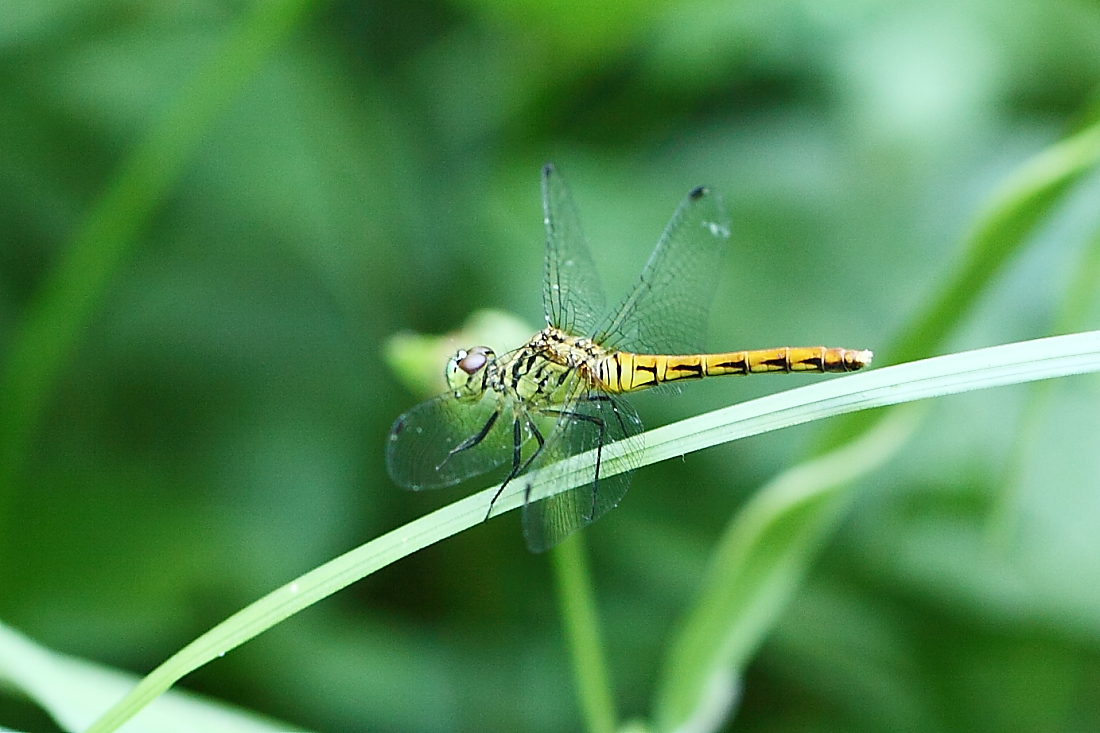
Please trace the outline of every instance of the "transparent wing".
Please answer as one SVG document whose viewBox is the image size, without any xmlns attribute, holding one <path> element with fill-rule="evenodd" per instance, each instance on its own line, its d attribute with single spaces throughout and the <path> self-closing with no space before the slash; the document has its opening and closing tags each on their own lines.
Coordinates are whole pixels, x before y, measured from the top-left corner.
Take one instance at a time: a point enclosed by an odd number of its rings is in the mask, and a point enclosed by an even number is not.
<svg viewBox="0 0 1100 733">
<path fill-rule="evenodd" d="M 679 205 L 630 294 L 592 338 L 607 348 L 644 353 L 671 354 L 689 354 L 702 352 L 709 308 L 718 280 L 721 260 L 730 231 L 730 217 L 719 195 L 703 186 L 691 191 Z"/>
<path fill-rule="evenodd" d="M 463 403 L 446 394 L 421 404 L 398 418 L 393 425 L 387 442 L 386 463 L 390 477 L 397 485 L 414 490 L 441 488 L 456 484 L 466 479 L 492 470 L 511 457 L 513 444 L 513 412 L 510 405 L 495 392 L 489 390 L 478 403 Z"/>
<path fill-rule="evenodd" d="M 545 265 L 544 304 L 547 323 L 574 335 L 586 336 L 592 333 L 599 320 L 605 313 L 606 303 L 602 287 L 593 263 L 572 197 L 562 177 L 550 163 L 542 168 L 542 191 L 547 242 Z"/>
<path fill-rule="evenodd" d="M 616 506 L 626 492 L 636 465 L 627 456 L 628 470 L 613 476 L 606 475 L 602 455 L 599 468 L 594 467 L 590 480 L 579 486 L 544 499 L 526 504 L 523 511 L 523 527 L 527 545 L 532 552 L 544 552 L 575 531 L 588 525 Z M 531 467 L 532 471 L 573 455 L 593 449 L 600 449 L 616 441 L 630 438 L 640 441 L 641 423 L 635 411 L 626 401 L 607 394 L 592 392 L 562 410 L 557 425 Z"/>
</svg>

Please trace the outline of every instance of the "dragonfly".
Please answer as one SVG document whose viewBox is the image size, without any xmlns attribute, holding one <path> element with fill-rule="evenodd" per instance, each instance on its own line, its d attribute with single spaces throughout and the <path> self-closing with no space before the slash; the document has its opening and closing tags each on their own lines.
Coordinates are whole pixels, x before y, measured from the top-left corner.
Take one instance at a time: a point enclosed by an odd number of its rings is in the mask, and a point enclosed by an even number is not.
<svg viewBox="0 0 1100 733">
<path fill-rule="evenodd" d="M 608 445 L 624 440 L 641 440 L 642 422 L 623 394 L 680 381 L 723 375 L 804 372 L 851 372 L 868 366 L 872 357 L 871 351 L 815 346 L 703 353 L 701 341 L 732 223 L 720 196 L 708 187 L 693 188 L 680 203 L 637 281 L 619 306 L 606 315 L 604 295 L 569 188 L 553 164 L 543 166 L 541 184 L 546 236 L 543 293 L 546 326 L 515 351 L 499 355 L 486 345 L 460 350 L 446 363 L 445 374 L 448 391 L 398 417 L 389 435 L 386 452 L 387 471 L 396 484 L 412 490 L 440 489 L 505 466 L 509 467 L 485 517 L 509 483 L 571 456 L 593 450 L 596 458 L 580 484 L 532 501 L 530 482 L 524 490 L 523 531 L 529 550 L 542 553 L 616 506 L 627 491 L 636 463 L 634 450 L 621 453 L 614 473 L 603 464 Z"/>
</svg>

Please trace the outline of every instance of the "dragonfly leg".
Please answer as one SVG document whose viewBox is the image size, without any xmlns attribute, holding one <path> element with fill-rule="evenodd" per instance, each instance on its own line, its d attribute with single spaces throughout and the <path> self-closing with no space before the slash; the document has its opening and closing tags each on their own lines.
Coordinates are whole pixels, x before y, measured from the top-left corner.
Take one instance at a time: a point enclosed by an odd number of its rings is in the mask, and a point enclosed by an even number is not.
<svg viewBox="0 0 1100 733">
<path fill-rule="evenodd" d="M 584 419 L 592 422 L 597 425 L 600 432 L 598 439 L 596 473 L 593 486 L 589 520 L 595 515 L 598 484 L 602 459 L 602 449 L 606 442 L 606 422 L 598 417 L 580 414 L 570 414 L 573 419 Z M 615 417 L 621 435 L 631 435 L 631 430 L 624 419 L 623 413 L 613 398 L 608 395 L 595 392 L 586 395 L 583 400 L 590 403 L 602 403 L 607 406 Z"/>
<path fill-rule="evenodd" d="M 546 414 L 563 416 L 572 420 L 588 422 L 596 425 L 599 431 L 596 448 L 596 459 L 595 472 L 592 484 L 590 509 L 585 519 L 590 522 L 595 514 L 597 493 L 602 461 L 602 449 L 605 443 L 606 423 L 601 419 L 593 416 L 572 412 L 565 412 L 554 410 L 547 410 Z M 586 401 L 611 401 L 608 397 L 595 396 Z"/>
<path fill-rule="evenodd" d="M 495 424 L 501 413 L 498 408 L 490 417 L 477 434 L 469 437 L 450 450 L 444 460 L 436 467 L 436 471 L 440 470 L 450 457 L 462 451 L 467 450 L 476 446 L 484 440 Z"/>
<path fill-rule="evenodd" d="M 496 501 L 509 483 L 528 468 L 541 451 L 546 442 L 537 427 L 530 419 L 524 416 L 528 428 L 537 441 L 538 446 L 531 456 L 521 463 L 523 439 L 521 423 L 519 417 L 514 421 L 513 428 L 513 463 L 512 468 L 491 501 L 486 516 L 486 522 L 489 518 Z M 529 494 L 530 488 L 528 486 L 525 497 L 525 503 Z"/>
<path fill-rule="evenodd" d="M 627 434 L 628 430 L 626 425 L 623 420 L 622 414 L 615 404 L 614 400 L 610 397 L 606 395 L 596 394 L 585 397 L 585 401 L 606 403 L 610 405 L 611 409 L 617 420 L 620 428 L 623 434 Z"/>
</svg>

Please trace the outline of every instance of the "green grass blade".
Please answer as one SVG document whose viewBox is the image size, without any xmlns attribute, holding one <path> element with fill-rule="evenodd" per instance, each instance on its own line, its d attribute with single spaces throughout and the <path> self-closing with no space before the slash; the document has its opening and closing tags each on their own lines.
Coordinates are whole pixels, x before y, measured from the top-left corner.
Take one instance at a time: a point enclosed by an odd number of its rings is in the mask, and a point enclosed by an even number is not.
<svg viewBox="0 0 1100 733">
<path fill-rule="evenodd" d="M 600 639 L 597 611 L 588 567 L 583 532 L 572 535 L 550 551 L 562 617 L 573 663 L 578 699 L 589 733 L 615 733 L 617 719 L 611 682 Z"/>
<path fill-rule="evenodd" d="M 137 680 L 134 675 L 47 649 L 0 623 L 0 685 L 21 692 L 47 712 L 62 729 L 71 731 L 82 730 L 113 700 L 117 700 L 133 687 Z M 208 733 L 272 733 L 302 729 L 258 716 L 254 713 L 197 695 L 173 691 L 161 697 L 126 729 L 134 733 L 160 733 L 167 730 L 193 730 Z"/>
<path fill-rule="evenodd" d="M 1074 270 L 1074 275 L 1065 294 L 1054 324 L 1054 333 L 1069 333 L 1087 328 L 1090 320 L 1088 315 L 1100 300 L 1100 229 L 1093 232 Z"/>
<path fill-rule="evenodd" d="M 312 0 L 274 0 L 254 4 L 254 10 L 205 67 L 201 69 L 133 151 L 47 277 L 35 301 L 12 339 L 6 363 L 0 366 L 0 441 L 0 523 L 36 428 L 46 408 L 52 388 L 116 273 L 138 245 L 139 235 L 185 167 L 187 161 L 211 125 L 282 40 L 295 26 Z"/>
<path fill-rule="evenodd" d="M 821 474 L 812 502 L 791 507 L 787 516 L 775 516 L 773 521 L 794 523 L 775 552 L 762 556 L 736 555 L 739 562 L 761 562 L 759 567 L 730 566 L 702 589 L 700 597 L 671 647 L 669 665 L 664 671 L 654 709 L 659 730 L 674 730 L 690 721 L 700 724 L 703 731 L 717 709 L 712 698 L 721 694 L 720 674 L 735 678 L 746 659 L 742 652 L 755 648 L 794 589 L 822 535 L 834 524 L 837 513 L 846 502 L 841 488 L 828 474 Z M 878 355 L 894 361 L 913 360 L 938 348 L 995 276 L 1026 243 L 1031 230 L 1062 200 L 1063 193 L 1100 160 L 1100 122 L 1036 155 L 1016 171 L 993 195 L 971 232 L 960 265 L 941 292 L 893 343 Z M 848 448 L 862 445 L 892 427 L 879 416 L 860 411 L 836 422 L 821 442 L 819 451 L 834 450 L 819 460 L 851 455 Z M 722 605 L 726 586 L 736 586 L 743 593 L 756 593 L 760 596 Z M 754 520 L 735 517 L 726 536 L 746 537 L 751 531 L 742 524 Z M 713 563 L 732 562 L 726 543 L 721 545 Z M 801 472 L 803 467 L 818 465 L 816 460 L 795 468 L 778 479 Z M 741 639 L 730 653 L 728 638 Z M 712 658 L 701 652 L 712 650 Z"/>
<path fill-rule="evenodd" d="M 985 290 L 985 286 L 1026 243 L 1029 234 L 1061 201 L 1066 190 L 1100 162 L 1100 123 L 1096 123 L 1069 138 L 1042 151 L 1019 168 L 994 192 L 967 238 L 967 244 L 961 263 L 947 284 L 891 346 L 884 350 L 884 356 L 893 362 L 911 361 L 929 354 L 953 331 L 960 318 Z"/>
<path fill-rule="evenodd" d="M 854 442 L 782 473 L 760 490 L 728 526 L 711 557 L 702 589 L 672 646 L 656 698 L 654 726 L 657 731 L 687 730 L 718 731 L 736 700 L 739 670 L 743 669 L 797 587 L 818 550 L 848 506 L 852 493 L 843 490 L 853 481 L 878 467 L 900 448 L 918 424 L 919 407 L 896 411 Z"/>
<path fill-rule="evenodd" d="M 612 474 L 624 470 L 623 453 L 634 450 L 637 464 L 642 466 L 733 440 L 852 411 L 898 404 L 966 391 L 1095 371 L 1100 371 L 1100 332 L 1088 332 L 965 352 L 826 381 L 725 408 L 644 433 L 642 441 L 620 441 L 604 450 L 603 469 Z M 114 730 L 185 675 L 302 610 L 358 580 L 418 550 L 481 523 L 498 489 L 491 487 L 394 530 L 319 567 L 249 605 L 186 646 L 151 673 L 89 729 L 89 733 L 107 733 Z M 596 457 L 589 451 L 528 475 L 528 482 L 515 482 L 494 502 L 493 517 L 522 506 L 526 485 L 530 484 L 532 497 L 539 498 L 577 486 L 589 476 Z"/>
<path fill-rule="evenodd" d="M 1053 210 L 1069 187 L 1100 162 L 1100 121 L 1035 155 L 1016 170 L 991 195 L 966 239 L 961 261 L 942 289 L 899 335 L 886 348 L 875 348 L 879 364 L 911 361 L 934 353 L 957 326 L 962 316 L 975 302 L 1016 253 L 1024 247 L 1036 225 Z M 876 417 L 864 414 L 855 414 L 840 420 L 821 442 L 819 451 L 838 446 L 871 427 Z"/>
<path fill-rule="evenodd" d="M 997 483 L 1004 488 L 997 495 L 987 523 L 987 538 L 992 547 L 1005 548 L 1017 527 L 1023 468 L 1037 442 L 1042 423 L 1041 418 L 1053 393 L 1051 381 L 1032 385 L 1020 415 L 1012 449 L 1006 452 L 1008 458 L 1003 469 L 1003 479 Z M 1100 297 L 1100 230 L 1093 233 L 1078 262 L 1054 322 L 1053 332 L 1065 333 L 1084 328 L 1090 320 L 1088 316 Z"/>
<path fill-rule="evenodd" d="M 792 594 L 816 550 L 849 501 L 848 483 L 884 462 L 901 444 L 916 422 L 909 412 L 880 420 L 857 439 L 790 470 L 765 487 L 744 512 L 735 516 L 711 561 L 711 570 L 681 630 L 676 634 L 654 705 L 655 730 L 713 730 L 725 714 L 730 686 Z M 846 412 L 972 390 L 1096 370 L 1094 349 L 1100 344 L 1100 332 L 1089 332 L 973 351 L 886 368 L 803 389 L 823 388 L 856 382 L 863 387 L 857 394 L 825 396 L 829 411 L 836 409 Z M 771 418 L 784 426 L 791 416 L 784 405 L 771 410 Z M 800 420 L 809 403 L 795 408 Z M 772 396 L 781 400 L 799 390 Z M 706 440 L 707 430 L 692 438 Z M 724 410 L 701 417 L 718 417 Z"/>
</svg>

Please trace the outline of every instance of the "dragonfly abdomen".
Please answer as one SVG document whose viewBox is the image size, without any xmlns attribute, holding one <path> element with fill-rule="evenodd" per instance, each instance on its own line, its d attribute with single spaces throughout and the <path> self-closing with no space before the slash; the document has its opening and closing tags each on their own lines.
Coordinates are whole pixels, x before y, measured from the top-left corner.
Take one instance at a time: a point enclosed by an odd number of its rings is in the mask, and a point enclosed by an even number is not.
<svg viewBox="0 0 1100 733">
<path fill-rule="evenodd" d="M 859 370 L 870 363 L 872 356 L 870 351 L 822 347 L 782 347 L 782 348 L 695 355 L 657 355 L 616 352 L 601 359 L 594 370 L 604 389 L 613 392 L 630 392 L 674 381 L 724 375 L 743 375 L 763 373 L 818 372 L 846 372 Z"/>
</svg>

